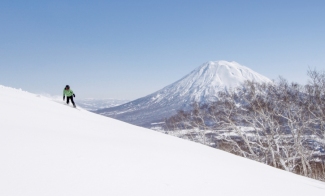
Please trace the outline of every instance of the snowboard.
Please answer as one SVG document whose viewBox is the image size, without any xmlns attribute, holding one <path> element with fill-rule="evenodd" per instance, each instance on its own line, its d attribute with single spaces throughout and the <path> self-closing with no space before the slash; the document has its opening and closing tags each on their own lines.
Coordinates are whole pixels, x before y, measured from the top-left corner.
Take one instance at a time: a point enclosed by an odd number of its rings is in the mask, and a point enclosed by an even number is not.
<svg viewBox="0 0 325 196">
<path fill-rule="evenodd" d="M 65 105 L 69 107 L 71 107 L 80 111 L 80 109 L 75 106 L 74 108 L 74 106 L 69 104 L 63 103 Z"/>
</svg>

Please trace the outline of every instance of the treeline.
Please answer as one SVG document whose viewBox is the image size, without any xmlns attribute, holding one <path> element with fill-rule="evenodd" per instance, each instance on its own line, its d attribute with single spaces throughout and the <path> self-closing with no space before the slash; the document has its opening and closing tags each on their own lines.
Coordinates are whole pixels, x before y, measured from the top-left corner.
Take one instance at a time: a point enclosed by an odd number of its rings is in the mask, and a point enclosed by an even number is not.
<svg viewBox="0 0 325 196">
<path fill-rule="evenodd" d="M 178 131 L 186 131 L 182 137 L 209 145 L 212 144 L 217 148 L 273 166 L 282 169 L 316 179 L 325 181 L 325 151 L 325 72 L 320 72 L 311 70 L 307 72 L 310 79 L 309 83 L 305 85 L 301 85 L 297 83 L 290 83 L 281 77 L 277 82 L 266 84 L 261 84 L 249 81 L 245 82 L 243 87 L 229 91 L 219 93 L 217 102 L 202 105 L 194 103 L 191 110 L 187 111 L 180 111 L 174 116 L 166 120 L 165 129 L 168 133 L 174 133 Z M 250 127 L 248 131 L 242 127 Z"/>
</svg>

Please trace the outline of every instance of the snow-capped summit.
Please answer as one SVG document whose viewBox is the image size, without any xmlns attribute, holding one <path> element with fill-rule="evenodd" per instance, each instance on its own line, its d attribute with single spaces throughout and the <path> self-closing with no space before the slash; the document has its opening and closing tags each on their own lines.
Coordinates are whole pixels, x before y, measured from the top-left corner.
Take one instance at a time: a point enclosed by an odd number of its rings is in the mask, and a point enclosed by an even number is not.
<svg viewBox="0 0 325 196">
<path fill-rule="evenodd" d="M 257 73 L 254 71 L 233 61 L 234 62 L 222 61 L 209 61 L 198 68 L 186 77 L 190 77 L 196 79 L 195 84 L 196 84 L 207 86 L 212 86 L 218 88 L 235 88 L 241 85 L 245 81 L 247 80 L 259 82 L 271 82 L 269 79 L 262 75 Z"/>
<path fill-rule="evenodd" d="M 201 103 L 213 101 L 217 99 L 217 93 L 222 90 L 226 90 L 233 89 L 242 85 L 247 80 L 263 83 L 271 82 L 271 80 L 264 76 L 255 72 L 252 70 L 235 62 L 221 61 L 210 61 L 205 63 L 178 81 L 154 93 L 123 105 L 107 109 L 97 110 L 99 111 L 95 112 L 137 125 L 149 127 L 151 123 L 161 121 L 165 118 L 175 114 L 177 110 L 188 107 L 190 105 L 194 102 L 199 102 Z"/>
<path fill-rule="evenodd" d="M 255 72 L 252 70 L 235 62 L 221 61 L 210 61 L 205 63 L 180 80 L 156 93 L 163 94 L 167 92 L 174 97 L 180 94 L 186 103 L 195 101 L 202 102 L 209 101 L 213 101 L 216 97 L 217 93 L 222 90 L 229 89 L 233 89 L 242 85 L 247 80 L 253 81 L 261 83 L 267 83 L 272 81 L 264 76 Z"/>
</svg>

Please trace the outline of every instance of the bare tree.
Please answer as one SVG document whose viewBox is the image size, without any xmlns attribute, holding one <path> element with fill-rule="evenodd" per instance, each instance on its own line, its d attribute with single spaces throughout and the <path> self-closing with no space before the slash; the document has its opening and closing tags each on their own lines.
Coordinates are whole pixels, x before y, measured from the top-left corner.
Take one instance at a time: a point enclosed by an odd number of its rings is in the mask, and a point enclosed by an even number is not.
<svg viewBox="0 0 325 196">
<path fill-rule="evenodd" d="M 201 105 L 195 102 L 192 106 L 192 110 L 186 111 L 179 111 L 178 114 L 167 120 L 167 126 L 179 129 L 191 129 L 199 130 L 194 136 L 190 134 L 193 140 L 206 144 L 214 140 L 218 143 L 218 148 L 288 171 L 298 173 L 303 175 L 320 179 L 324 178 L 324 164 L 316 160 L 318 153 L 312 145 L 316 143 L 324 148 L 325 142 L 325 72 L 307 71 L 311 80 L 308 84 L 303 86 L 296 83 L 288 83 L 285 79 L 281 78 L 276 82 L 268 84 L 261 84 L 250 81 L 246 81 L 242 88 L 220 92 L 217 101 L 212 103 Z M 248 132 L 244 131 L 242 127 L 250 127 L 252 130 Z M 213 130 L 214 135 L 205 136 Z M 235 136 L 231 134 L 235 132 Z"/>
</svg>

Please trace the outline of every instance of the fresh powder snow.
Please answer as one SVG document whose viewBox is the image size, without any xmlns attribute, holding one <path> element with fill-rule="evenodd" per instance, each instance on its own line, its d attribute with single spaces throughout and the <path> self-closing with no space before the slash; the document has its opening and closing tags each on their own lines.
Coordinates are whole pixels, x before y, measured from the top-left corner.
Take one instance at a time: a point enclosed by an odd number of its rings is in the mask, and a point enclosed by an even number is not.
<svg viewBox="0 0 325 196">
<path fill-rule="evenodd" d="M 16 89 L 0 86 L 0 195 L 7 196 L 99 196 L 103 195 L 118 196 L 162 196 L 237 195 L 262 196 L 288 195 L 303 196 L 307 195 L 320 196 L 325 196 L 325 183 L 300 176 L 199 144 L 184 140 L 92 113 L 82 109 L 78 110 L 55 100 Z"/>
<path fill-rule="evenodd" d="M 250 69 L 235 62 L 221 61 L 210 61 L 205 63 L 178 81 L 154 93 L 147 96 L 122 105 L 116 107 L 98 110 L 96 113 L 115 118 L 133 124 L 146 127 L 151 127 L 152 123 L 160 122 L 169 117 L 176 114 L 177 110 L 189 108 L 193 102 L 206 103 L 216 100 L 218 92 L 225 90 L 230 90 L 242 86 L 244 82 L 248 80 L 260 83 L 270 83 L 272 81 L 266 77 Z"/>
</svg>

